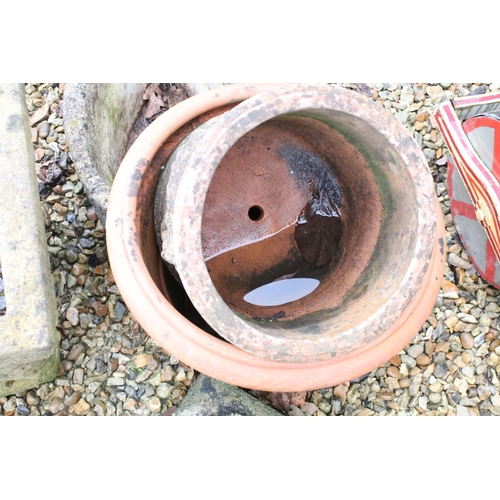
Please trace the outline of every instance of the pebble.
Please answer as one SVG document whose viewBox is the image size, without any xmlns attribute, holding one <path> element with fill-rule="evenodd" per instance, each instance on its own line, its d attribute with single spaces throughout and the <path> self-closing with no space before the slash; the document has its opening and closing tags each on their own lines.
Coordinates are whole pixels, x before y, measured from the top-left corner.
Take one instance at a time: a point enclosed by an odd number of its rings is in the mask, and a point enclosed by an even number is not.
<svg viewBox="0 0 500 500">
<path fill-rule="evenodd" d="M 30 406 L 37 406 L 39 403 L 41 399 L 36 393 L 34 390 L 29 390 L 26 396 L 26 403 Z"/>
<path fill-rule="evenodd" d="M 162 405 L 160 399 L 156 396 L 152 396 L 154 397 L 146 398 L 145 400 L 145 404 L 149 411 L 153 413 L 157 413 L 161 411 Z"/>
<path fill-rule="evenodd" d="M 59 94 L 56 90 L 52 90 L 48 92 L 47 96 L 46 101 L 49 106 L 53 104 L 57 101 L 59 100 Z"/>
<path fill-rule="evenodd" d="M 56 414 L 58 413 L 66 408 L 63 401 L 59 397 L 55 397 L 52 401 L 49 407 L 49 409 L 52 414 Z"/>
<path fill-rule="evenodd" d="M 181 382 L 186 380 L 187 378 L 186 374 L 183 368 L 180 368 L 180 369 L 174 379 L 177 382 Z"/>
<path fill-rule="evenodd" d="M 31 413 L 30 412 L 29 408 L 23 405 L 19 405 L 17 408 L 17 414 L 20 416 L 27 416 Z"/>
<path fill-rule="evenodd" d="M 40 139 L 44 139 L 49 135 L 50 129 L 50 125 L 46 120 L 39 125 L 38 132 L 38 136 Z"/>
<path fill-rule="evenodd" d="M 68 264 L 74 264 L 78 259 L 78 251 L 73 248 L 69 248 L 64 251 L 63 255 L 65 260 Z"/>
<path fill-rule="evenodd" d="M 469 398 L 467 397 L 463 397 L 460 401 L 460 405 L 466 407 L 472 407 L 477 406 L 477 404 Z"/>
<path fill-rule="evenodd" d="M 51 130 L 47 136 L 46 138 L 46 142 L 49 144 L 57 141 L 58 137 L 58 133 L 53 130 Z M 58 150 L 54 151 L 57 152 L 58 152 Z"/>
<path fill-rule="evenodd" d="M 405 350 L 410 357 L 416 359 L 423 353 L 424 349 L 424 348 L 423 344 L 414 344 Z"/>
<path fill-rule="evenodd" d="M 460 340 L 461 344 L 464 349 L 471 349 L 474 345 L 474 339 L 472 335 L 468 332 L 462 332 L 460 335 Z"/>
<path fill-rule="evenodd" d="M 471 314 L 459 313 L 458 316 L 459 319 L 466 323 L 475 324 L 479 323 L 478 322 L 476 318 Z"/>
<path fill-rule="evenodd" d="M 60 156 L 57 165 L 62 168 L 66 168 L 68 163 L 68 156 L 67 152 L 63 151 Z"/>
<path fill-rule="evenodd" d="M 82 393 L 80 392 L 74 392 L 72 395 L 67 398 L 64 402 L 67 407 L 73 406 L 74 405 L 78 403 L 82 397 Z"/>
<path fill-rule="evenodd" d="M 423 122 L 427 120 L 429 116 L 429 114 L 427 111 L 423 111 L 417 115 L 415 119 L 420 122 Z"/>
<path fill-rule="evenodd" d="M 401 361 L 411 369 L 416 366 L 416 361 L 413 357 L 406 355 L 401 355 Z"/>
<path fill-rule="evenodd" d="M 444 377 L 448 372 L 448 365 L 445 363 L 437 363 L 434 370 L 434 375 L 435 377 L 440 379 Z"/>
<path fill-rule="evenodd" d="M 311 402 L 307 402 L 302 405 L 301 404 L 301 409 L 305 414 L 309 415 L 313 415 L 318 409 L 317 405 Z"/>
<path fill-rule="evenodd" d="M 349 388 L 347 384 L 342 384 L 335 387 L 333 393 L 340 401 L 342 405 L 344 405 L 346 400 L 347 393 Z"/>
<path fill-rule="evenodd" d="M 75 263 L 72 267 L 71 271 L 71 275 L 75 276 L 73 277 L 77 277 L 79 276 L 87 271 L 88 271 L 88 266 L 83 265 L 78 263 Z"/>
<path fill-rule="evenodd" d="M 115 314 L 116 316 L 116 320 L 117 322 L 121 322 L 126 311 L 126 308 L 123 303 L 119 302 L 117 302 L 114 307 Z"/>
<path fill-rule="evenodd" d="M 494 313 L 499 313 L 500 311 L 500 307 L 497 303 L 493 302 L 489 302 L 486 306 L 485 309 L 486 311 Z"/>
<path fill-rule="evenodd" d="M 388 362 L 395 366 L 398 367 L 401 365 L 401 359 L 399 355 L 395 355 L 397 356 L 393 356 Z"/>
<path fill-rule="evenodd" d="M 416 360 L 418 365 L 421 366 L 427 366 L 431 363 L 431 359 L 430 358 L 427 354 L 423 353 L 416 358 Z"/>
<path fill-rule="evenodd" d="M 85 249 L 89 249 L 93 247 L 95 243 L 94 239 L 92 238 L 80 238 L 79 240 L 79 244 Z"/>
<path fill-rule="evenodd" d="M 436 344 L 434 350 L 435 353 L 444 352 L 448 352 L 450 349 L 451 343 L 449 342 L 440 342 Z"/>
<path fill-rule="evenodd" d="M 444 322 L 445 325 L 451 330 L 453 329 L 458 322 L 458 317 L 454 315 L 449 316 Z"/>
<path fill-rule="evenodd" d="M 16 402 L 14 398 L 10 398 L 3 406 L 3 410 L 6 414 L 14 412 L 16 408 Z"/>
<path fill-rule="evenodd" d="M 106 247 L 99 246 L 94 249 L 94 253 L 100 263 L 102 263 L 106 262 L 107 258 L 107 252 L 105 248 Z M 87 212 L 87 215 L 89 215 L 89 212 Z"/>
<path fill-rule="evenodd" d="M 74 405 L 72 411 L 75 415 L 82 416 L 88 414 L 91 408 L 89 403 L 82 398 Z"/>
<path fill-rule="evenodd" d="M 81 344 L 77 344 L 73 346 L 66 359 L 70 361 L 73 361 L 79 358 L 79 357 L 83 352 L 85 347 Z"/>
<path fill-rule="evenodd" d="M 448 257 L 448 261 L 451 265 L 467 270 L 471 269 L 472 265 L 467 261 L 457 256 L 456 254 L 450 253 Z"/>
<path fill-rule="evenodd" d="M 438 381 L 437 381 L 430 385 L 429 386 L 429 390 L 432 392 L 436 393 L 440 393 L 441 392 L 443 387 L 441 383 Z"/>
<path fill-rule="evenodd" d="M 75 186 L 71 181 L 68 181 L 62 186 L 61 191 L 63 194 L 70 193 L 74 192 Z"/>
<path fill-rule="evenodd" d="M 81 368 L 75 368 L 73 374 L 73 378 L 72 380 L 73 384 L 77 384 L 80 385 L 83 383 L 84 377 L 84 370 Z"/>
<path fill-rule="evenodd" d="M 95 311 L 95 313 L 99 316 L 103 317 L 104 315 L 105 317 L 108 312 L 108 306 L 98 301 L 93 301 L 90 305 Z"/>
<path fill-rule="evenodd" d="M 431 393 L 430 393 L 428 397 L 430 402 L 434 404 L 438 404 L 440 403 L 442 398 L 440 393 L 433 392 Z"/>
<path fill-rule="evenodd" d="M 476 347 L 476 348 L 482 345 L 485 339 L 485 334 L 484 333 L 477 335 L 474 339 L 474 347 Z"/>
<path fill-rule="evenodd" d="M 439 85 L 434 86 L 428 85 L 426 88 L 426 92 L 431 98 L 433 102 L 437 102 L 438 101 L 443 97 L 444 93 L 443 88 Z"/>
<path fill-rule="evenodd" d="M 161 369 L 160 373 L 162 382 L 168 382 L 172 380 L 176 373 L 174 369 L 169 365 Z"/>
<path fill-rule="evenodd" d="M 170 385 L 169 385 L 165 383 L 162 383 L 157 386 L 156 390 L 156 394 L 159 398 L 163 399 L 167 398 L 170 392 Z"/>
<path fill-rule="evenodd" d="M 66 313 L 66 317 L 70 323 L 74 326 L 78 325 L 79 321 L 79 319 L 78 310 L 74 307 L 69 307 Z"/>
<path fill-rule="evenodd" d="M 125 382 L 123 381 L 125 380 L 120 377 L 112 377 L 106 380 L 106 385 L 112 387 L 123 386 Z"/>
<path fill-rule="evenodd" d="M 44 104 L 30 116 L 29 121 L 31 127 L 35 126 L 39 123 L 48 118 L 49 114 L 49 106 L 48 104 Z"/>
<path fill-rule="evenodd" d="M 148 362 L 148 355 L 144 354 L 139 354 L 135 359 L 134 363 L 136 368 L 142 368 L 147 366 Z"/>
<path fill-rule="evenodd" d="M 73 366 L 73 362 L 67 359 L 63 359 L 60 363 L 61 370 L 62 370 L 60 374 L 62 375 L 64 373 L 70 370 Z"/>
<path fill-rule="evenodd" d="M 399 370 L 396 366 L 392 366 L 392 365 L 387 368 L 387 375 L 390 377 L 392 377 L 397 379 L 401 379 L 401 374 Z"/>
<path fill-rule="evenodd" d="M 318 405 L 318 409 L 325 415 L 330 413 L 332 409 L 332 405 L 326 401 L 322 400 Z"/>
</svg>

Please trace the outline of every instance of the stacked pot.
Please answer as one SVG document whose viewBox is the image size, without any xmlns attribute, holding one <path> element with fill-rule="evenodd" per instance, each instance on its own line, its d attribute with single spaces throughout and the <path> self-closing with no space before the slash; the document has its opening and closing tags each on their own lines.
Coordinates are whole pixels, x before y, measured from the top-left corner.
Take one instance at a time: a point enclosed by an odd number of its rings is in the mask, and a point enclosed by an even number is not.
<svg viewBox="0 0 500 500">
<path fill-rule="evenodd" d="M 172 107 L 148 126 L 129 149 L 114 179 L 107 211 L 107 239 L 110 261 L 121 294 L 137 320 L 157 343 L 196 370 L 234 385 L 268 391 L 295 391 L 329 387 L 362 375 L 383 364 L 408 343 L 428 317 L 440 288 L 445 258 L 443 221 L 425 158 L 403 127 L 391 116 L 366 97 L 339 87 L 324 85 L 237 85 L 223 86 L 185 100 Z M 253 299 L 262 289 L 268 292 L 264 299 Z"/>
</svg>

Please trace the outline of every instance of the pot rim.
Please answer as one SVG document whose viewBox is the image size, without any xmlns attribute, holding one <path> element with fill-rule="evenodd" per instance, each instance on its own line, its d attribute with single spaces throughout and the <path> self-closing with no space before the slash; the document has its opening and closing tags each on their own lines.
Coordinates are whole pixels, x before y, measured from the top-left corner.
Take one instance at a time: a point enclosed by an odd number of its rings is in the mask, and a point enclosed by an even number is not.
<svg viewBox="0 0 500 500">
<path fill-rule="evenodd" d="M 154 121 L 134 143 L 125 157 L 115 177 L 108 204 L 106 229 L 109 258 L 118 287 L 131 312 L 150 337 L 166 350 L 197 370 L 231 384 L 252 389 L 275 391 L 311 390 L 335 385 L 365 374 L 384 363 L 407 344 L 422 325 L 432 309 L 441 284 L 445 258 L 445 233 L 443 217 L 438 217 L 432 257 L 421 286 L 405 310 L 388 329 L 383 339 L 376 338 L 367 344 L 342 355 L 321 361 L 305 362 L 291 362 L 275 361 L 255 356 L 227 342 L 218 339 L 194 325 L 172 306 L 157 287 L 148 271 L 139 246 L 140 229 L 136 221 L 137 197 L 142 178 L 157 150 L 170 135 L 183 125 L 200 115 L 228 103 L 240 101 L 277 85 L 236 84 L 215 89 L 181 102 Z M 436 211 L 440 212 L 436 198 Z"/>
<path fill-rule="evenodd" d="M 417 152 L 415 143 L 407 140 L 407 133 L 394 118 L 388 119 L 373 101 L 345 89 L 322 85 L 299 85 L 269 90 L 251 97 L 212 121 L 208 127 L 197 135 L 194 148 L 180 152 L 182 173 L 172 195 L 168 221 L 170 226 L 169 249 L 168 253 L 194 306 L 217 332 L 233 344 L 258 356 L 287 362 L 320 360 L 342 354 L 380 336 L 384 338 L 391 322 L 403 312 L 420 287 L 432 255 L 435 224 L 431 217 L 433 205 L 434 188 L 429 176 L 422 175 L 422 169 L 427 167 L 423 158 L 410 156 Z M 417 235 L 408 264 L 397 285 L 377 309 L 352 326 L 332 335 L 329 330 L 335 328 L 336 318 L 323 320 L 321 333 L 313 336 L 296 332 L 292 339 L 276 334 L 275 330 L 249 322 L 233 312 L 220 296 L 210 277 L 204 260 L 201 239 L 202 215 L 206 195 L 214 173 L 222 159 L 237 140 L 260 124 L 275 117 L 306 110 L 323 110 L 347 113 L 359 119 L 378 132 L 401 153 L 401 159 L 411 178 L 415 199 Z"/>
</svg>

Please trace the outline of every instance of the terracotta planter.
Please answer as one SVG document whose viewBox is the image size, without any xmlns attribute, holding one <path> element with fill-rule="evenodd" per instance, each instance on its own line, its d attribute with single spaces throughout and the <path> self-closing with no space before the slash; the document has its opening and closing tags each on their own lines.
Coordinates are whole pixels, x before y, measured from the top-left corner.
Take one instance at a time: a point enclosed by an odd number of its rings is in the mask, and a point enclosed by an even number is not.
<svg viewBox="0 0 500 500">
<path fill-rule="evenodd" d="M 325 86 L 277 86 L 234 85 L 220 88 L 181 102 L 150 125 L 129 150 L 115 178 L 108 207 L 107 233 L 109 257 L 117 283 L 129 308 L 148 334 L 169 352 L 201 372 L 234 385 L 270 391 L 308 390 L 338 384 L 366 373 L 387 361 L 410 341 L 429 315 L 440 287 L 444 263 L 444 225 L 425 160 L 402 126 L 370 100 L 344 89 Z M 320 159 L 324 168 L 330 169 L 341 189 L 342 237 L 339 252 L 326 267 L 317 290 L 293 303 L 262 308 L 240 300 L 246 284 L 228 292 L 226 264 L 210 275 L 205 263 L 207 248 L 228 248 L 244 236 L 251 242 L 260 241 L 293 222 L 311 197 L 311 182 L 298 182 L 293 166 L 305 153 Z M 168 276 L 156 245 L 153 223 L 153 201 L 163 166 L 170 157 L 168 172 L 181 172 L 160 183 L 158 210 L 164 214 L 157 223 L 157 233 L 171 235 L 163 243 L 163 255 L 174 266 L 187 293 L 201 315 L 225 341 L 194 325 L 172 305 L 177 296 L 169 293 Z M 283 263 L 283 253 L 267 251 L 267 259 L 253 259 L 250 264 L 265 273 L 271 264 Z M 236 173 L 231 187 L 234 194 L 247 192 L 249 199 L 236 195 L 227 218 L 228 186 L 223 171 Z M 246 158 L 259 168 L 247 179 L 235 166 Z M 270 247 L 292 252 L 295 240 L 291 237 Z M 267 176 L 267 184 L 276 186 L 275 191 L 248 187 Z M 266 161 L 282 165 L 268 175 Z M 193 131 L 180 148 L 176 146 Z M 208 118 L 218 117 L 204 126 Z"/>
</svg>

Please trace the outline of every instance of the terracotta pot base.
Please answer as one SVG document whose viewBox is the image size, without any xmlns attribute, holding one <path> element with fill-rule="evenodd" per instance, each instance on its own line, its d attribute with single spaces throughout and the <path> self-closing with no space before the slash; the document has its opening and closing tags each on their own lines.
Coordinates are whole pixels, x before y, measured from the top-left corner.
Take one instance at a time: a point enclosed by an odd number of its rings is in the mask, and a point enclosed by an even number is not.
<svg viewBox="0 0 500 500">
<path fill-rule="evenodd" d="M 276 361 L 257 356 L 216 337 L 197 327 L 173 307 L 175 299 L 162 292 L 164 278 L 161 273 L 163 265 L 156 243 L 153 224 L 152 202 L 162 166 L 183 137 L 206 119 L 205 112 L 220 113 L 220 106 L 232 106 L 234 102 L 245 99 L 269 87 L 237 85 L 225 87 L 180 103 L 154 122 L 133 145 L 123 162 L 115 179 L 108 208 L 107 236 L 110 260 L 117 283 L 128 306 L 145 331 L 166 350 L 199 371 L 234 385 L 261 390 L 282 391 L 308 390 L 335 385 L 364 374 L 382 364 L 407 344 L 425 321 L 433 306 L 440 287 L 444 262 L 444 229 L 442 217 L 437 217 L 430 259 L 418 288 L 403 310 L 379 336 L 353 347 L 348 345 L 333 357 L 318 361 L 296 362 Z M 439 207 L 433 202 L 434 216 L 439 213 Z M 263 206 L 265 201 L 257 200 L 251 204 Z"/>
</svg>

